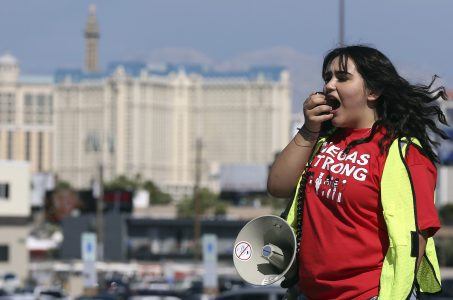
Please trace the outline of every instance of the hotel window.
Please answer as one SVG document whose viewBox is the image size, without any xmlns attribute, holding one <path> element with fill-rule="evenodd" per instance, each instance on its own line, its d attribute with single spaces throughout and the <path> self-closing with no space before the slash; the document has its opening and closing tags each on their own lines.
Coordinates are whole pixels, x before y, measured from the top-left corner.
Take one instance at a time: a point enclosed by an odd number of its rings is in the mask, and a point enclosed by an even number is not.
<svg viewBox="0 0 453 300">
<path fill-rule="evenodd" d="M 13 160 L 13 140 L 14 142 L 13 136 L 13 132 L 9 131 L 8 130 L 7 143 L 7 159 L 11 160 L 12 158 Z"/>
<path fill-rule="evenodd" d="M 7 262 L 9 259 L 9 246 L 7 245 L 0 245 L 0 261 L 3 262 Z"/>
<path fill-rule="evenodd" d="M 6 122 L 10 124 L 14 123 L 15 119 L 15 106 L 14 99 L 12 94 L 8 94 L 7 107 L 7 118 Z"/>
<path fill-rule="evenodd" d="M 5 199 L 9 199 L 9 183 L 0 183 L 0 199 L 4 200 Z"/>
<path fill-rule="evenodd" d="M 46 111 L 46 102 L 45 95 L 43 94 L 38 94 L 37 99 L 36 116 L 37 118 L 36 123 L 41 124 L 45 123 L 44 122 L 44 115 Z"/>
<path fill-rule="evenodd" d="M 45 102 L 45 95 L 43 94 L 38 94 L 37 99 L 37 103 L 38 107 L 40 110 L 44 110 Z"/>
<path fill-rule="evenodd" d="M 31 132 L 26 132 L 25 149 L 25 157 L 27 161 L 30 161 L 31 157 Z"/>
<path fill-rule="evenodd" d="M 8 114 L 7 113 L 8 105 L 6 97 L 6 94 L 0 94 L 0 112 L 1 110 L 0 118 L 2 123 L 7 123 Z"/>
<path fill-rule="evenodd" d="M 27 93 L 24 98 L 24 114 L 25 114 L 24 118 L 24 122 L 27 124 L 29 124 L 33 122 L 32 118 L 33 114 L 33 97 L 31 94 Z"/>
<path fill-rule="evenodd" d="M 48 112 L 51 117 L 53 114 L 54 107 L 53 106 L 53 97 L 54 96 L 50 95 L 48 97 Z"/>
<path fill-rule="evenodd" d="M 31 107 L 32 105 L 32 95 L 28 93 L 26 94 L 25 95 L 25 106 L 27 107 Z"/>
<path fill-rule="evenodd" d="M 44 133 L 40 132 L 38 134 L 38 170 L 39 172 L 42 171 L 43 167 L 43 134 Z"/>
</svg>

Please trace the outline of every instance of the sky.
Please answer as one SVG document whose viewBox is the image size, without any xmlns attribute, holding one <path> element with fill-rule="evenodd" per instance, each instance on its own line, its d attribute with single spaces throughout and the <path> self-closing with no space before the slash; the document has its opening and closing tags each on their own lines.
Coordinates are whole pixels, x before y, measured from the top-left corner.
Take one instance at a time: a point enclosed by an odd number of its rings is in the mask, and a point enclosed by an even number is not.
<svg viewBox="0 0 453 300">
<path fill-rule="evenodd" d="M 101 67 L 105 67 L 108 62 L 122 60 L 142 60 L 149 63 L 160 62 L 186 62 L 207 64 L 221 68 L 245 68 L 250 65 L 284 65 L 290 70 L 292 76 L 294 107 L 311 91 L 318 90 L 321 85 L 320 71 L 323 55 L 338 44 L 338 0 L 297 1 L 283 0 L 101 0 L 3 0 L 0 12 L 0 53 L 10 52 L 19 60 L 22 74 L 51 74 L 59 67 L 83 67 L 84 53 L 83 31 L 88 14 L 88 6 L 92 3 L 96 5 L 101 35 L 99 56 Z M 435 73 L 441 77 L 439 83 L 453 89 L 453 19 L 453 0 L 383 0 L 377 1 L 345 0 L 345 40 L 347 44 L 364 43 L 378 48 L 392 60 L 402 75 L 413 81 L 428 83 Z"/>
</svg>

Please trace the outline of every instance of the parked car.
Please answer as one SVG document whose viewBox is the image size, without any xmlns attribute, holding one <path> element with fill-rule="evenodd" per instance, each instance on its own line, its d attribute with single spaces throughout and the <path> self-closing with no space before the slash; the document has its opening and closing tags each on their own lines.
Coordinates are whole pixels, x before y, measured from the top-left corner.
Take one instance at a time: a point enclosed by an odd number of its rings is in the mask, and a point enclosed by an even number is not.
<svg viewBox="0 0 453 300">
<path fill-rule="evenodd" d="M 61 289 L 57 288 L 52 288 L 36 287 L 34 291 L 34 292 L 35 299 L 41 300 L 45 300 L 62 299 L 66 300 L 70 299 L 67 296 Z"/>
<path fill-rule="evenodd" d="M 81 296 L 76 298 L 76 300 L 117 300 L 117 298 L 111 295 L 103 294 L 97 294 L 99 295 L 89 296 Z"/>
<path fill-rule="evenodd" d="M 283 299 L 286 292 L 286 290 L 278 286 L 265 286 L 261 287 L 248 287 L 240 288 L 233 290 L 225 292 L 216 297 L 216 300 L 279 300 Z"/>
<path fill-rule="evenodd" d="M 13 293 L 15 289 L 17 289 L 20 285 L 20 281 L 16 274 L 9 272 L 7 272 L 0 276 L 0 285 L 4 291 L 6 291 L 8 293 Z"/>
<path fill-rule="evenodd" d="M 185 298 L 179 293 L 171 290 L 153 289 L 155 290 L 149 289 L 139 289 L 141 290 L 136 290 L 132 291 L 131 296 L 127 299 L 132 300 L 182 300 Z"/>
<path fill-rule="evenodd" d="M 229 276 L 223 275 L 225 276 L 219 276 L 218 280 L 218 284 L 219 292 L 222 293 L 231 290 L 239 289 L 248 285 L 246 282 L 237 276 Z"/>
</svg>

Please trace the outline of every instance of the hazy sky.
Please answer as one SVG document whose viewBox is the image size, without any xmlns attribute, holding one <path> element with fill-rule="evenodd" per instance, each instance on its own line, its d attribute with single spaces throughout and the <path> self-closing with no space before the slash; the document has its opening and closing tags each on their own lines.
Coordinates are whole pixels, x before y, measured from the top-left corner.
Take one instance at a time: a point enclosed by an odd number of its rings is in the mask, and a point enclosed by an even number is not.
<svg viewBox="0 0 453 300">
<path fill-rule="evenodd" d="M 42 73 L 51 74 L 58 67 L 79 67 L 83 65 L 84 44 L 83 33 L 90 3 L 96 4 L 98 19 L 101 31 L 100 52 L 101 67 L 114 60 L 139 59 L 147 61 L 170 60 L 185 60 L 239 66 L 243 63 L 279 63 L 289 66 L 297 81 L 303 81 L 306 89 L 318 84 L 320 63 L 324 54 L 338 42 L 338 0 L 301 1 L 267 0 L 231 0 L 225 1 L 201 0 L 3 0 L 0 9 L 0 53 L 8 51 L 19 59 L 23 73 Z M 399 69 L 410 78 L 429 80 L 434 73 L 440 75 L 446 84 L 453 88 L 453 0 L 382 0 L 376 1 L 346 0 L 346 42 L 372 44 L 389 56 Z"/>
</svg>

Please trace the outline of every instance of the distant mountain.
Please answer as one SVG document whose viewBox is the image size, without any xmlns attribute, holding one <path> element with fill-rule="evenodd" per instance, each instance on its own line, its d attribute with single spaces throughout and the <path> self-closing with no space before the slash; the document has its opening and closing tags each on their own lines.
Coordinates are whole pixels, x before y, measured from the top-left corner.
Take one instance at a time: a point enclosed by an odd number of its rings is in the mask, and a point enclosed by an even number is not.
<svg viewBox="0 0 453 300">
<path fill-rule="evenodd" d="M 314 57 L 306 55 L 288 47 L 275 47 L 273 48 L 245 53 L 222 64 L 222 65 L 231 67 L 232 68 L 251 65 L 270 64 L 281 65 L 285 67 L 290 71 L 293 90 L 292 100 L 293 112 L 300 111 L 302 101 L 305 99 L 310 92 L 322 89 L 321 71 L 320 71 L 322 62 L 321 58 Z"/>
<path fill-rule="evenodd" d="M 217 61 L 211 58 L 207 55 L 197 50 L 188 48 L 164 48 L 153 51 L 146 59 L 151 64 L 158 64 L 163 62 L 178 63 L 195 63 L 211 65 L 214 69 L 231 70 L 246 69 L 250 66 L 257 65 L 278 65 L 286 67 L 290 71 L 292 86 L 292 112 L 298 112 L 301 110 L 302 102 L 311 92 L 315 91 L 322 90 L 323 83 L 321 77 L 322 61 L 323 57 L 317 57 L 304 54 L 290 47 L 283 46 L 243 53 L 226 61 Z M 434 74 L 427 70 L 423 70 L 410 65 L 394 62 L 401 75 L 412 82 L 429 83 Z M 447 83 L 441 79 L 437 81 L 437 85 Z"/>
<path fill-rule="evenodd" d="M 209 57 L 205 54 L 197 50 L 189 48 L 162 48 L 154 51 L 147 57 L 147 61 L 154 64 L 155 63 L 169 62 L 172 63 L 193 63 L 202 64 L 213 65 L 215 64 L 214 60 Z"/>
</svg>

